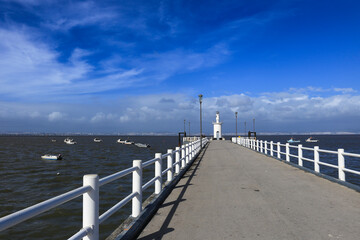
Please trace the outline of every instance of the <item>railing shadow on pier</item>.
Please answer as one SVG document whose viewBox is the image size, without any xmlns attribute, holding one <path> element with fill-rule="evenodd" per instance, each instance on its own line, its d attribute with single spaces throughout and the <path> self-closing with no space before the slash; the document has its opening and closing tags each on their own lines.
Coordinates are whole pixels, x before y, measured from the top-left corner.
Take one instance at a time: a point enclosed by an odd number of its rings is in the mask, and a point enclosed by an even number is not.
<svg viewBox="0 0 360 240">
<path fill-rule="evenodd" d="M 195 161 L 191 167 L 183 177 L 184 178 L 188 177 L 188 178 L 185 184 L 178 186 L 174 187 L 177 188 L 182 188 L 182 189 L 176 200 L 171 202 L 167 203 L 161 205 L 160 208 L 167 207 L 171 205 L 173 205 L 162 225 L 159 230 L 159 231 L 156 232 L 140 238 L 137 239 L 142 240 L 162 239 L 163 236 L 175 230 L 174 228 L 170 228 L 168 227 L 172 219 L 175 214 L 177 209 L 182 202 L 186 201 L 186 199 L 184 199 L 184 195 L 188 188 L 188 187 L 192 185 L 191 182 L 197 171 L 203 158 L 205 152 L 209 145 L 206 145 L 206 146 Z"/>
</svg>

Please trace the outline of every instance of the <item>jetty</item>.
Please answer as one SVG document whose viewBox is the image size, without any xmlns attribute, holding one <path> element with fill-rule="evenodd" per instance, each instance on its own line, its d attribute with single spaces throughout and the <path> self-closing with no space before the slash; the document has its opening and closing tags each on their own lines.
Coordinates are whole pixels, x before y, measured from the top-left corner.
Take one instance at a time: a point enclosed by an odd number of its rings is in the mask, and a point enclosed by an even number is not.
<svg viewBox="0 0 360 240">
<path fill-rule="evenodd" d="M 346 164 L 347 157 L 360 159 L 360 154 L 348 153 L 341 149 L 334 151 L 320 149 L 316 145 L 312 148 L 259 140 L 254 138 L 236 137 L 229 141 L 224 140 L 219 130 L 215 138 L 196 138 L 191 142 L 169 150 L 165 153 L 156 153 L 154 158 L 146 161 L 134 160 L 133 166 L 100 179 L 96 174 L 84 175 L 83 186 L 6 216 L 0 218 L 0 231 L 5 230 L 79 197 L 83 198 L 82 210 L 83 214 L 82 228 L 77 233 L 69 233 L 69 239 L 74 240 L 84 239 L 98 240 L 100 225 L 125 206 L 131 204 L 128 217 L 106 240 L 135 239 L 309 239 L 357 239 L 360 234 L 360 187 L 345 181 L 348 173 L 360 176 L 360 172 L 355 169 L 349 169 Z M 100 197 L 100 187 L 121 179 L 130 174 L 132 175 L 132 192 L 103 213 L 99 213 Z M 320 172 L 321 166 L 331 167 L 338 171 L 338 178 L 326 176 Z M 337 164 L 330 163 L 321 158 L 320 153 L 337 155 Z M 154 174 L 146 183 L 143 179 L 143 169 L 153 168 Z M 143 200 L 143 192 L 149 188 L 154 190 L 149 198 Z M 314 170 L 303 168 L 303 161 L 313 162 Z M 310 151 L 313 155 L 313 159 L 303 156 L 303 151 Z"/>
<path fill-rule="evenodd" d="M 191 168 L 176 186 L 138 238 L 143 240 L 148 239 L 357 239 L 360 235 L 360 193 L 354 190 L 310 173 L 260 153 L 227 141 L 211 141 L 205 152 L 198 157 Z"/>
</svg>

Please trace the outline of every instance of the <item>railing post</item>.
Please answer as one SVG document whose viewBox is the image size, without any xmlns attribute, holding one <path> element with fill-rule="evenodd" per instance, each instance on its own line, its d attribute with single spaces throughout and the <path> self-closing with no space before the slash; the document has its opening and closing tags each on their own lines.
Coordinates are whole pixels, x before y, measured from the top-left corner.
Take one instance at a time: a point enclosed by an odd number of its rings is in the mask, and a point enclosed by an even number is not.
<svg viewBox="0 0 360 240">
<path fill-rule="evenodd" d="M 346 181 L 345 173 L 343 169 L 345 168 L 345 159 L 343 153 L 344 153 L 344 149 L 338 149 L 338 178 L 343 181 Z"/>
<path fill-rule="evenodd" d="M 161 192 L 162 188 L 162 154 L 160 153 L 156 153 L 154 157 L 158 159 L 155 162 L 155 178 L 156 176 L 155 185 L 155 194 L 159 194 Z"/>
<path fill-rule="evenodd" d="M 186 155 L 185 150 L 185 145 L 182 145 L 181 150 L 181 160 L 182 158 L 181 163 L 181 168 L 182 170 L 185 166 L 185 157 L 186 157 L 185 153 Z"/>
<path fill-rule="evenodd" d="M 92 232 L 82 239 L 89 240 L 99 240 L 99 178 L 97 174 L 83 175 L 83 185 L 85 186 L 89 185 L 92 189 L 92 190 L 84 194 L 83 195 L 83 228 L 91 226 Z"/>
<path fill-rule="evenodd" d="M 302 145 L 300 143 L 298 146 L 298 164 L 299 166 L 303 166 L 303 161 L 302 157 L 303 157 Z"/>
<path fill-rule="evenodd" d="M 289 162 L 290 162 L 290 158 L 289 153 L 290 155 L 290 149 L 289 145 L 291 144 L 287 143 L 286 144 L 286 161 Z"/>
<path fill-rule="evenodd" d="M 270 155 L 273 156 L 273 141 L 270 141 Z"/>
<path fill-rule="evenodd" d="M 259 140 L 256 140 L 256 146 L 258 153 L 259 151 Z"/>
<path fill-rule="evenodd" d="M 280 159 L 281 159 L 281 152 L 280 154 L 281 150 L 280 142 L 277 142 L 277 158 Z"/>
<path fill-rule="evenodd" d="M 263 153 L 263 141 L 261 139 L 260 144 L 260 152 Z"/>
<path fill-rule="evenodd" d="M 267 149 L 268 145 L 267 147 L 267 142 L 266 140 L 264 144 L 265 150 L 265 155 L 267 155 Z"/>
<path fill-rule="evenodd" d="M 180 162 L 179 163 L 180 159 L 180 147 L 176 147 L 175 160 L 176 165 L 175 166 L 175 174 L 179 174 L 180 170 L 180 164 L 179 166 Z"/>
<path fill-rule="evenodd" d="M 167 169 L 170 168 L 170 169 L 167 173 L 167 181 L 170 182 L 172 181 L 173 177 L 173 153 L 172 149 L 168 149 L 167 152 L 169 154 L 171 154 L 167 156 Z"/>
<path fill-rule="evenodd" d="M 135 218 L 139 216 L 142 210 L 142 161 L 140 160 L 133 160 L 133 167 L 137 167 L 137 168 L 132 174 L 132 192 L 137 194 L 132 200 L 132 217 Z"/>
<path fill-rule="evenodd" d="M 320 172 L 319 159 L 320 161 L 319 156 L 319 148 L 318 146 L 314 146 L 314 171 L 316 172 Z"/>
<path fill-rule="evenodd" d="M 189 144 L 186 144 L 185 147 L 185 151 L 186 155 L 185 164 L 187 165 L 189 162 Z"/>
</svg>

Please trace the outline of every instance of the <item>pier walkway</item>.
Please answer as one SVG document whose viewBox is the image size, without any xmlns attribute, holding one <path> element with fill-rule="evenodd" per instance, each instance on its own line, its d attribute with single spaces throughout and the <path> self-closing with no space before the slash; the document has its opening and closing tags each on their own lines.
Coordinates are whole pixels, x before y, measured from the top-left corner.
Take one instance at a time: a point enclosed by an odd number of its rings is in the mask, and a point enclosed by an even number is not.
<svg viewBox="0 0 360 240">
<path fill-rule="evenodd" d="M 360 233 L 360 193 L 274 159 L 227 141 L 212 141 L 194 163 L 191 168 L 180 181 L 138 238 L 143 240 L 152 239 L 281 239 L 359 239 Z"/>
</svg>

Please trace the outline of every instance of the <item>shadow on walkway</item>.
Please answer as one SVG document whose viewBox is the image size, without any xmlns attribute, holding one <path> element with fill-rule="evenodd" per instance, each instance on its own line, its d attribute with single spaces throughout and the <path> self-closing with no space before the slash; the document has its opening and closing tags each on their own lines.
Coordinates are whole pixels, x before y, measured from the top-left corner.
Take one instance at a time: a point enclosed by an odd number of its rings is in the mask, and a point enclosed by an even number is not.
<svg viewBox="0 0 360 240">
<path fill-rule="evenodd" d="M 166 234 L 171 232 L 175 230 L 174 228 L 168 228 L 169 224 L 171 221 L 180 203 L 186 201 L 183 197 L 188 187 L 192 185 L 191 182 L 192 178 L 197 175 L 195 174 L 199 167 L 207 148 L 208 148 L 209 144 L 207 144 L 205 148 L 201 151 L 200 155 L 195 160 L 193 164 L 187 172 L 183 177 L 184 180 L 184 178 L 188 178 L 185 184 L 175 186 L 175 188 L 182 188 L 182 189 L 179 195 L 175 201 L 168 202 L 163 203 L 160 207 L 160 208 L 167 207 L 173 205 L 162 225 L 159 231 L 153 233 L 143 237 L 137 239 L 143 240 L 147 240 L 160 239 Z"/>
</svg>

